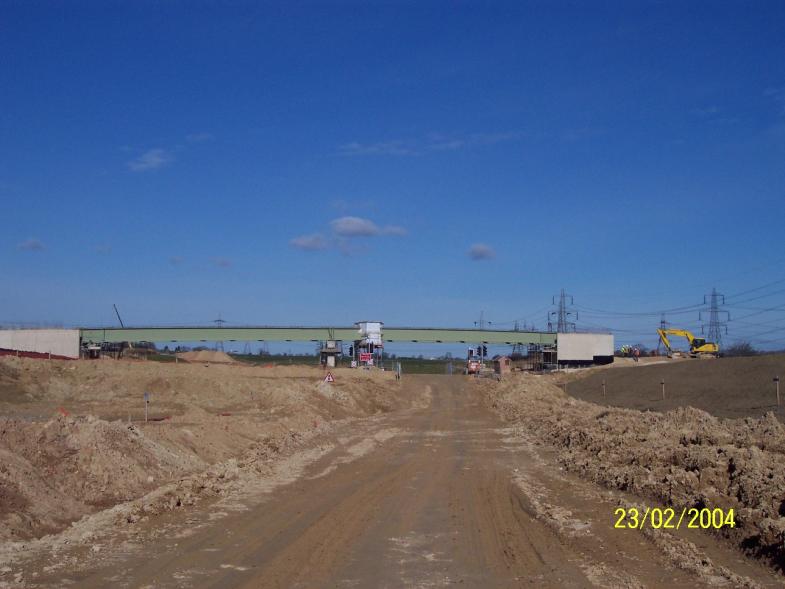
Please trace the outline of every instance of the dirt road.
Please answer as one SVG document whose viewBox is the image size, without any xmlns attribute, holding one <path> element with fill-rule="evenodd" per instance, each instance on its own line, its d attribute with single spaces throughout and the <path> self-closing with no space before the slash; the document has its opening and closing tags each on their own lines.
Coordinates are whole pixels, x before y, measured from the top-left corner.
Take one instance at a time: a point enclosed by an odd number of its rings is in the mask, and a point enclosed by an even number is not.
<svg viewBox="0 0 785 589">
<path fill-rule="evenodd" d="M 563 473 L 547 450 L 525 443 L 484 406 L 473 385 L 461 377 L 422 377 L 412 377 L 415 386 L 429 388 L 432 401 L 427 409 L 409 410 L 355 422 L 291 459 L 301 466 L 259 492 L 226 499 L 185 512 L 174 512 L 142 524 L 134 533 L 105 538 L 91 547 L 65 547 L 27 562 L 19 576 L 28 586 L 129 587 L 421 587 L 460 585 L 468 587 L 630 587 L 781 586 L 781 578 L 702 533 L 682 538 L 711 564 L 697 572 L 680 568 L 673 551 L 635 531 L 613 529 L 613 512 L 621 495 Z"/>
</svg>

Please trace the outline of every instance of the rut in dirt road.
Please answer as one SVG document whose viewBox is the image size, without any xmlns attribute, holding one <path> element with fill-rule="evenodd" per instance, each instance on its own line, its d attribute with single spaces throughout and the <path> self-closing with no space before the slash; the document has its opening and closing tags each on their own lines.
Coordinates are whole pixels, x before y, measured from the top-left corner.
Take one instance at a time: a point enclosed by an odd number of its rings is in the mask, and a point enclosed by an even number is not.
<svg viewBox="0 0 785 589">
<path fill-rule="evenodd" d="M 644 538 L 611 529 L 612 501 L 604 502 L 591 485 L 559 474 L 555 465 L 515 439 L 493 413 L 486 409 L 472 386 L 461 377 L 417 377 L 417 385 L 430 388 L 432 402 L 428 408 L 375 418 L 362 441 L 349 443 L 339 433 L 335 449 L 313 462 L 298 480 L 273 492 L 264 500 L 193 531 L 156 540 L 134 554 L 70 576 L 39 575 L 40 586 L 70 581 L 81 587 L 235 587 L 427 587 L 461 584 L 468 587 L 623 587 L 710 586 L 714 584 L 675 567 L 666 554 Z M 191 515 L 189 522 L 199 521 L 199 515 Z"/>
</svg>

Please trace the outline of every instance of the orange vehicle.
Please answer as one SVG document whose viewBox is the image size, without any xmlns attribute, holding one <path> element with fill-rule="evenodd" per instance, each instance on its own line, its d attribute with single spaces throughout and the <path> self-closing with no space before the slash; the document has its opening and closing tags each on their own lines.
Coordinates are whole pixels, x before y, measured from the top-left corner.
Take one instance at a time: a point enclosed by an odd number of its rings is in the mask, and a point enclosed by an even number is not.
<svg viewBox="0 0 785 589">
<path fill-rule="evenodd" d="M 482 355 L 482 347 L 476 348 L 469 348 L 468 352 L 466 365 L 464 373 L 468 375 L 479 374 L 484 366 Z"/>
<path fill-rule="evenodd" d="M 467 360 L 465 374 L 472 375 L 470 374 L 475 374 L 479 373 L 482 367 L 482 363 L 477 359 L 471 359 L 471 358 Z"/>
</svg>

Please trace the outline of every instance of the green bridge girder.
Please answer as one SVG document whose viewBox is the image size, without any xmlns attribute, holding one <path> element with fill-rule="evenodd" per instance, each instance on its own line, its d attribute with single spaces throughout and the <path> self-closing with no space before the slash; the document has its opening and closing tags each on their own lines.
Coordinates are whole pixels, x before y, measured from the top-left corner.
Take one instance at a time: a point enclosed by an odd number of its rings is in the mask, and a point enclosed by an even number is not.
<svg viewBox="0 0 785 589">
<path fill-rule="evenodd" d="M 105 328 L 80 328 L 80 336 L 83 343 L 120 342 L 145 342 L 158 343 L 179 342 L 250 341 L 285 342 L 292 341 L 315 342 L 329 340 L 355 341 L 361 337 L 356 327 L 211 327 L 145 327 Z M 384 342 L 414 343 L 519 344 L 525 344 L 556 345 L 556 332 L 507 331 L 497 330 L 401 327 L 397 328 L 382 328 Z"/>
</svg>

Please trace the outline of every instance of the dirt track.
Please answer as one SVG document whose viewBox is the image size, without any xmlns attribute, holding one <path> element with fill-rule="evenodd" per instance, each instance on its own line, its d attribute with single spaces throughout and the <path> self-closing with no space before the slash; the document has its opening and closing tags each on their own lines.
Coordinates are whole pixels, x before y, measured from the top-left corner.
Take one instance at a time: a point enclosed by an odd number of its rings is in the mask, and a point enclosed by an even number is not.
<svg viewBox="0 0 785 589">
<path fill-rule="evenodd" d="M 431 397 L 431 406 L 355 421 L 285 457 L 253 488 L 189 511 L 175 511 L 110 534 L 39 551 L 36 547 L 10 571 L 30 586 L 135 587 L 426 587 L 459 584 L 470 587 L 616 587 L 781 586 L 782 579 L 706 534 L 680 532 L 677 540 L 648 537 L 635 531 L 612 529 L 613 511 L 627 496 L 579 479 L 559 468 L 554 451 L 533 444 L 485 407 L 483 387 L 460 377 L 408 377 L 407 387 Z M 683 558 L 688 551 L 704 565 L 690 568 Z"/>
</svg>

